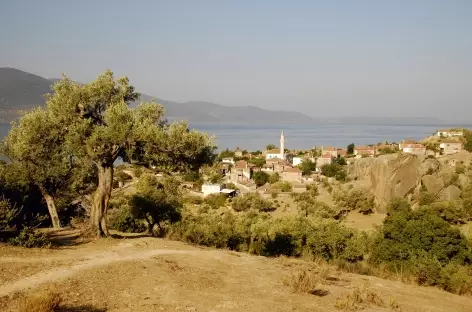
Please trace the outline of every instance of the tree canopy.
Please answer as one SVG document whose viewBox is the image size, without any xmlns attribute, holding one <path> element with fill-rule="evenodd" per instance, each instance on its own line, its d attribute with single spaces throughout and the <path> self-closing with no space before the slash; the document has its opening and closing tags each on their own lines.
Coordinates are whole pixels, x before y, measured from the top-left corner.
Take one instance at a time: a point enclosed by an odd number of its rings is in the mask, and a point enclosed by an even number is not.
<svg viewBox="0 0 472 312">
<path fill-rule="evenodd" d="M 94 193 L 90 212 L 92 225 L 100 235 L 108 235 L 108 230 L 106 213 L 111 194 L 115 162 L 119 157 L 127 162 L 150 166 L 155 166 L 168 171 L 198 170 L 201 165 L 213 163 L 215 156 L 215 148 L 212 138 L 205 134 L 190 130 L 187 123 L 183 122 L 168 124 L 164 117 L 164 108 L 156 103 L 142 103 L 135 108 L 130 108 L 128 105 L 138 100 L 140 96 L 135 90 L 126 77 L 115 79 L 112 71 L 107 71 L 89 84 L 78 84 L 65 76 L 53 86 L 53 93 L 47 96 L 46 109 L 34 111 L 25 115 L 24 120 L 33 120 L 30 137 L 25 138 L 16 150 L 27 150 L 25 141 L 33 141 L 35 137 L 42 138 L 44 127 L 53 126 L 50 135 L 51 144 L 39 150 L 33 162 L 47 154 L 55 163 L 68 159 L 63 155 L 69 155 L 72 159 L 94 164 L 98 178 L 98 184 Z M 48 182 L 55 173 L 47 169 L 45 173 Z M 60 145 L 60 149 L 56 149 L 54 144 Z M 56 130 L 53 125 L 61 125 Z"/>
</svg>

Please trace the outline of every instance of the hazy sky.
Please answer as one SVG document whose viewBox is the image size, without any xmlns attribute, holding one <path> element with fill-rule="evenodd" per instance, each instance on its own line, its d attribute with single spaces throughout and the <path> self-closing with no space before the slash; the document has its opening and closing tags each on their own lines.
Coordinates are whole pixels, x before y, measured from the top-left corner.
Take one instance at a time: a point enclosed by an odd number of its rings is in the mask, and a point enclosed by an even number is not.
<svg viewBox="0 0 472 312">
<path fill-rule="evenodd" d="M 0 66 L 14 67 L 46 77 L 58 77 L 63 71 L 77 81 L 87 82 L 109 67 L 118 75 L 127 75 L 140 92 L 175 101 L 202 100 L 228 105 L 253 105 L 267 108 L 297 110 L 313 116 L 434 116 L 446 119 L 467 120 L 472 112 L 472 0 L 420 0 L 322 1 L 192 0 L 146 1 L 90 0 L 86 1 L 40 0 L 0 0 Z"/>
</svg>

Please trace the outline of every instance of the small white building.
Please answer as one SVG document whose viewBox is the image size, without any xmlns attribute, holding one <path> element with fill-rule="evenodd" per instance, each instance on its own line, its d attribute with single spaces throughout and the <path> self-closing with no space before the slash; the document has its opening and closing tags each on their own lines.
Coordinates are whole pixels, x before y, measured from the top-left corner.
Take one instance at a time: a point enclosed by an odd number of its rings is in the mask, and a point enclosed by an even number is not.
<svg viewBox="0 0 472 312">
<path fill-rule="evenodd" d="M 219 184 L 203 184 L 202 187 L 202 192 L 205 197 L 211 194 L 218 194 L 221 192 L 222 186 Z"/>
<path fill-rule="evenodd" d="M 225 157 L 227 158 L 223 158 L 221 162 L 221 163 L 226 164 L 230 164 L 234 166 L 235 164 L 233 157 Z"/>
<path fill-rule="evenodd" d="M 307 161 L 315 162 L 315 158 L 314 157 L 310 157 L 307 155 L 308 156 L 300 157 L 293 157 L 292 160 L 292 165 L 295 167 L 301 164 L 302 162 Z"/>
<path fill-rule="evenodd" d="M 413 154 L 418 155 L 425 155 L 426 153 L 426 149 L 424 145 L 419 143 L 416 143 L 412 144 L 403 144 L 402 147 L 402 151 L 405 153 Z"/>
<path fill-rule="evenodd" d="M 442 129 L 444 130 L 438 130 L 436 134 L 437 136 L 442 137 L 460 137 L 464 136 L 464 131 L 462 130 L 446 130 Z"/>
<path fill-rule="evenodd" d="M 294 167 L 300 165 L 302 162 L 304 158 L 300 157 L 293 157 L 292 160 L 292 164 Z"/>
<path fill-rule="evenodd" d="M 449 140 L 443 140 L 445 141 L 441 142 L 439 147 L 440 147 L 441 154 L 446 155 L 454 154 L 459 152 L 462 150 L 463 146 L 464 145 L 460 142 Z"/>
</svg>

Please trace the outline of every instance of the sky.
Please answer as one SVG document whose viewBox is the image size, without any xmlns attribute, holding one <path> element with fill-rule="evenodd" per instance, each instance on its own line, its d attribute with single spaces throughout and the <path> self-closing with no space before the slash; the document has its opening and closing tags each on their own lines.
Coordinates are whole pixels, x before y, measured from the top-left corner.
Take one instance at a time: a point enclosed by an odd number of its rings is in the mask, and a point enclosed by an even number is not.
<svg viewBox="0 0 472 312">
<path fill-rule="evenodd" d="M 89 82 L 108 68 L 118 76 L 126 75 L 140 92 L 171 101 L 204 101 L 233 106 L 251 105 L 269 109 L 300 111 L 314 117 L 349 116 L 435 117 L 452 121 L 467 121 L 472 112 L 472 0 L 369 0 L 284 1 L 270 0 L 178 0 L 158 1 L 85 0 L 77 1 L 49 0 L 0 0 L 0 67 L 12 67 L 50 78 L 58 77 L 63 73 L 80 82 Z"/>
</svg>

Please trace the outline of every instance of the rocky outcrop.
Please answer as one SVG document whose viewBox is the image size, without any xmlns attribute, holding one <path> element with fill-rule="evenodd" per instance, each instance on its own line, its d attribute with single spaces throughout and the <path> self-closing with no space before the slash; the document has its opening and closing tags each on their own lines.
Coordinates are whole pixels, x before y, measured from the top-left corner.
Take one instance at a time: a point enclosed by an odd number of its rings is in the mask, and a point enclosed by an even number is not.
<svg viewBox="0 0 472 312">
<path fill-rule="evenodd" d="M 452 201 L 460 199 L 461 191 L 457 186 L 453 185 L 451 185 L 446 188 L 443 189 L 439 194 L 439 199 L 441 200 L 448 201 Z"/>
<path fill-rule="evenodd" d="M 373 193 L 375 197 L 378 212 L 384 213 L 387 204 L 394 198 L 403 198 L 412 193 L 421 181 L 420 171 L 419 171 L 422 159 L 416 155 L 397 153 L 398 154 L 385 155 L 377 157 L 373 162 L 370 172 L 370 179 Z"/>
<path fill-rule="evenodd" d="M 419 170 L 419 174 L 422 176 L 427 175 L 431 175 L 436 172 L 439 168 L 440 164 L 439 161 L 433 158 L 428 158 L 423 162 L 421 164 Z"/>
<path fill-rule="evenodd" d="M 368 185 L 368 189 L 374 194 L 377 211 L 381 213 L 385 212 L 386 205 L 393 199 L 398 197 L 409 199 L 413 204 L 418 201 L 422 187 L 442 200 L 455 200 L 460 198 L 461 190 L 472 183 L 472 172 L 467 172 L 464 174 L 457 174 L 453 165 L 458 161 L 468 164 L 472 161 L 472 154 L 465 152 L 456 154 L 443 156 L 437 159 L 401 153 L 359 159 L 349 166 L 348 172 L 353 184 L 363 183 L 364 186 Z"/>
<path fill-rule="evenodd" d="M 428 192 L 434 195 L 438 195 L 438 194 L 445 186 L 445 185 L 442 179 L 441 179 L 436 176 L 430 175 L 426 175 L 422 177 L 422 182 Z"/>
<path fill-rule="evenodd" d="M 463 174 L 459 174 L 457 182 L 460 187 L 460 188 L 464 189 L 468 187 L 471 183 L 471 179 L 467 175 Z"/>
</svg>

